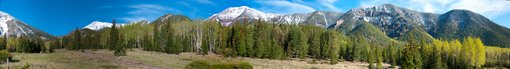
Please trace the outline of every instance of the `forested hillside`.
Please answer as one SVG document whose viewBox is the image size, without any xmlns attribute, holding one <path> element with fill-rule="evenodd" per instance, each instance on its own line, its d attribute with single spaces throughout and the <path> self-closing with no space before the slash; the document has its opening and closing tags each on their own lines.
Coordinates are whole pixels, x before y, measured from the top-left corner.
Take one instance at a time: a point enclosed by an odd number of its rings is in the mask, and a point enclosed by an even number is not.
<svg viewBox="0 0 510 69">
<path fill-rule="evenodd" d="M 352 31 L 345 33 L 339 30 L 333 29 L 327 29 L 322 27 L 310 25 L 293 25 L 272 23 L 268 23 L 261 21 L 250 22 L 246 21 L 238 21 L 229 26 L 223 26 L 221 23 L 213 21 L 191 21 L 188 19 L 182 19 L 181 16 L 164 16 L 166 21 L 156 21 L 149 24 L 139 23 L 134 23 L 122 26 L 117 26 L 109 28 L 105 28 L 98 31 L 94 31 L 85 29 L 78 29 L 61 40 L 64 48 L 77 50 L 82 49 L 109 49 L 120 54 L 119 56 L 125 55 L 125 50 L 132 48 L 141 48 L 147 51 L 154 51 L 163 52 L 171 54 L 178 54 L 184 52 L 197 52 L 204 55 L 209 53 L 220 54 L 226 57 L 246 57 L 270 59 L 287 60 L 293 58 L 311 58 L 315 60 L 327 60 L 328 63 L 333 64 L 346 61 L 356 61 L 369 62 L 372 68 L 381 68 L 381 63 L 390 63 L 394 66 L 399 66 L 403 68 L 478 68 L 494 66 L 509 66 L 508 59 L 500 59 L 509 57 L 507 48 L 486 47 L 479 37 L 468 37 L 461 39 L 443 40 L 435 39 L 423 32 L 418 31 L 406 33 L 405 38 L 390 38 L 384 35 L 383 32 L 371 24 L 367 23 L 361 24 Z M 504 50 L 502 51 L 492 51 L 494 50 Z M 111 32 L 118 31 L 118 33 Z M 398 40 L 401 39 L 406 41 Z"/>
</svg>

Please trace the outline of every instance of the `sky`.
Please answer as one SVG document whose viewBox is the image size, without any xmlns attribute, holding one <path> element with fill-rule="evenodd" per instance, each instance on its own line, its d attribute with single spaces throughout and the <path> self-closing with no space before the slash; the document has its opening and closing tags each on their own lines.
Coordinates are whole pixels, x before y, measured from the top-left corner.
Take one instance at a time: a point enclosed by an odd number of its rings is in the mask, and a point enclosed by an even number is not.
<svg viewBox="0 0 510 69">
<path fill-rule="evenodd" d="M 464 9 L 479 13 L 497 23 L 506 27 L 510 27 L 510 0 L 0 0 L 0 10 L 9 14 L 27 24 L 56 36 L 62 36 L 77 28 L 82 28 L 94 21 L 110 22 L 114 19 L 121 23 L 125 23 L 134 21 L 145 20 L 152 21 L 166 14 L 184 15 L 196 20 L 201 19 L 205 19 L 214 14 L 220 12 L 229 7 L 247 6 L 267 13 L 282 14 L 307 13 L 320 10 L 323 11 L 346 12 L 354 8 L 359 8 L 375 6 L 385 4 L 394 4 L 394 5 L 422 12 L 441 14 L 453 9 Z"/>
</svg>

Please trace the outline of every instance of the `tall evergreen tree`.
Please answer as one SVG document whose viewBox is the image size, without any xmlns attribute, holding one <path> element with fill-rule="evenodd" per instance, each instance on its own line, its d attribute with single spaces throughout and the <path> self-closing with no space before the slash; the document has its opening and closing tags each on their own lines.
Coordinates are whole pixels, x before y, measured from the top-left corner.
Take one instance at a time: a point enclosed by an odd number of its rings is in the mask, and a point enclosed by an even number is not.
<svg viewBox="0 0 510 69">
<path fill-rule="evenodd" d="M 165 29 L 164 32 L 165 33 L 167 34 L 165 35 L 164 35 L 166 39 L 166 43 L 165 41 L 166 46 L 164 48 L 167 53 L 174 54 L 180 54 L 183 50 L 182 46 L 178 45 L 177 44 L 177 39 L 174 37 L 176 37 L 175 34 L 175 29 L 172 27 L 172 23 L 169 23 L 165 24 L 164 28 L 161 29 Z"/>
<path fill-rule="evenodd" d="M 309 47 L 307 42 L 307 38 L 305 34 L 302 32 L 300 28 L 296 26 L 297 27 L 291 27 L 291 32 L 290 30 L 287 47 L 290 47 L 291 50 L 286 53 L 288 53 L 294 55 L 296 57 L 302 58 L 303 59 L 305 58 L 307 54 L 306 54 L 308 51 L 308 47 Z"/>
<path fill-rule="evenodd" d="M 421 59 L 422 60 L 421 56 L 420 51 L 419 51 L 421 46 L 420 46 L 416 44 L 415 44 L 414 40 L 415 40 L 413 36 L 410 36 L 408 42 L 408 43 L 404 48 L 403 56 L 404 55 L 402 58 L 402 68 L 407 69 L 422 69 L 422 63 Z"/>
<path fill-rule="evenodd" d="M 70 46 L 70 49 L 75 50 L 79 49 L 79 47 L 82 47 L 83 43 L 82 44 L 82 39 L 81 32 L 79 28 L 76 28 L 73 35 L 73 40 L 74 38 L 73 43 L 75 45 Z"/>
<path fill-rule="evenodd" d="M 122 43 L 122 42 L 119 31 L 118 30 L 117 25 L 115 20 L 113 20 L 112 23 L 113 25 L 111 27 L 110 37 L 109 41 L 110 40 L 109 44 L 111 45 L 109 46 L 113 46 L 114 54 L 116 56 L 125 56 L 127 55 L 126 48 Z"/>
</svg>

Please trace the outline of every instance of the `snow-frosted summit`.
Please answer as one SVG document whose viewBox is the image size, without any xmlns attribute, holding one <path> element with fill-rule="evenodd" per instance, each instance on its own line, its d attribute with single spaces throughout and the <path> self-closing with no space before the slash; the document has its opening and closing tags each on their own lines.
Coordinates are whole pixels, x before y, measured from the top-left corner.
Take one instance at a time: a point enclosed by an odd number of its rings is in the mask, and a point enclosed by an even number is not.
<svg viewBox="0 0 510 69">
<path fill-rule="evenodd" d="M 228 25 L 235 21 L 239 19 L 249 19 L 260 20 L 267 21 L 275 17 L 280 15 L 276 14 L 271 14 L 265 13 L 255 9 L 245 6 L 242 6 L 238 7 L 232 7 L 228 8 L 223 11 L 219 13 L 215 14 L 208 18 L 210 20 L 214 20 L 219 21 L 224 25 Z"/>
<path fill-rule="evenodd" d="M 9 37 L 22 37 L 35 38 L 39 38 L 44 39 L 53 38 L 53 36 L 52 36 L 47 33 L 32 27 L 27 24 L 26 24 L 21 21 L 16 19 L 16 18 L 5 12 L 0 11 L 0 35 L 2 36 L 6 35 Z"/>
<path fill-rule="evenodd" d="M 95 30 L 99 30 L 105 28 L 111 27 L 113 24 L 109 22 L 94 21 L 88 25 L 84 27 L 83 28 L 83 29 L 87 28 L 88 29 Z M 146 20 L 140 20 L 142 21 L 137 21 L 125 23 L 117 23 L 118 26 L 123 26 L 133 24 L 148 24 L 150 23 Z"/>
<path fill-rule="evenodd" d="M 114 24 L 107 22 L 93 21 L 92 23 L 84 27 L 85 28 L 87 28 L 93 30 L 99 30 L 106 27 L 110 27 Z"/>
<path fill-rule="evenodd" d="M 4 12 L 0 11 L 0 27 L 1 31 L 0 29 L 1 35 L 5 35 L 6 33 L 9 29 L 7 23 L 7 22 L 12 20 L 15 19 L 15 18 L 8 14 Z"/>
<path fill-rule="evenodd" d="M 247 7 L 248 6 L 242 6 L 238 7 L 232 7 L 228 8 L 221 12 L 213 15 L 208 18 L 208 20 L 213 20 L 222 23 L 222 25 L 227 26 L 237 21 L 243 22 L 244 21 L 254 21 L 259 20 L 270 23 L 295 24 L 304 24 L 315 25 L 323 27 L 326 27 L 336 22 L 335 20 L 343 14 L 340 14 L 342 13 L 317 11 L 309 13 L 305 13 L 285 14 L 285 15 L 270 13 L 265 13 L 255 9 Z"/>
</svg>

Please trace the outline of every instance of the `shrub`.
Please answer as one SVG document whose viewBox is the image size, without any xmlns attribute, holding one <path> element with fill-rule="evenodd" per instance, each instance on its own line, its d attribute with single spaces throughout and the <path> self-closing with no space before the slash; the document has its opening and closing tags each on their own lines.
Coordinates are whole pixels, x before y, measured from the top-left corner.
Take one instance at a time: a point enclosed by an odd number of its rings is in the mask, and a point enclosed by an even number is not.
<svg viewBox="0 0 510 69">
<path fill-rule="evenodd" d="M 194 61 L 190 63 L 191 64 L 186 65 L 185 69 L 253 69 L 253 66 L 250 64 L 246 62 L 230 62 L 224 63 L 210 64 L 205 61 Z"/>
<path fill-rule="evenodd" d="M 207 69 L 211 67 L 211 65 L 204 61 L 194 61 L 190 63 L 191 64 L 186 65 L 185 69 Z"/>
<path fill-rule="evenodd" d="M 5 60 L 7 59 L 11 60 L 13 56 L 13 55 L 10 54 L 9 51 L 5 50 L 0 50 L 0 61 L 1 59 L 0 63 L 1 62 L 7 61 Z"/>
</svg>

